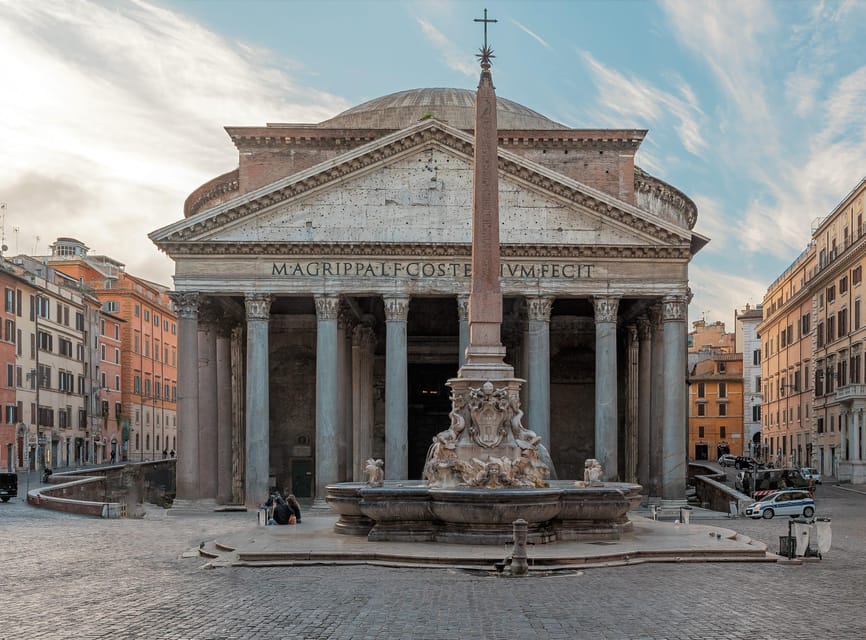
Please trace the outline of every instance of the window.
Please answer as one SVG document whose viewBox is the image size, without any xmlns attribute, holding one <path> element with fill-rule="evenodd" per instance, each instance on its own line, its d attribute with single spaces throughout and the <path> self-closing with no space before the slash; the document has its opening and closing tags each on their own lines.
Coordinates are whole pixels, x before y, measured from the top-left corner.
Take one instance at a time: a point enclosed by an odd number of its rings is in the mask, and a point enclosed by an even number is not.
<svg viewBox="0 0 866 640">
<path fill-rule="evenodd" d="M 40 388 L 49 389 L 51 388 L 51 368 L 48 366 L 39 364 L 39 376 L 38 384 Z"/>
<path fill-rule="evenodd" d="M 100 334 L 102 335 L 106 335 L 106 324 L 104 318 L 100 323 Z"/>
<path fill-rule="evenodd" d="M 722 425 L 719 429 L 719 436 L 722 440 L 726 438 L 726 427 Z"/>
<path fill-rule="evenodd" d="M 835 285 L 826 288 L 826 300 L 828 305 L 832 303 L 835 299 Z"/>
<path fill-rule="evenodd" d="M 698 404 L 697 407 L 697 415 L 700 416 L 704 416 L 706 415 L 705 410 L 705 405 L 703 404 Z"/>
<path fill-rule="evenodd" d="M 725 403 L 718 403 L 718 416 L 723 417 L 727 416 L 727 404 Z"/>
<path fill-rule="evenodd" d="M 134 378 L 134 393 L 136 394 L 140 394 L 141 392 L 141 380 L 140 376 L 136 375 Z"/>
<path fill-rule="evenodd" d="M 100 347 L 100 359 L 104 361 L 106 360 L 106 346 L 107 345 L 103 344 Z"/>
<path fill-rule="evenodd" d="M 827 320 L 827 344 L 832 343 L 836 338 L 836 320 L 835 316 L 830 316 Z"/>
<path fill-rule="evenodd" d="M 859 284 L 862 280 L 862 267 L 857 265 L 852 271 L 852 284 L 855 285 Z"/>
<path fill-rule="evenodd" d="M 107 401 L 101 401 L 101 415 L 106 418 L 109 414 L 109 402 Z"/>
<path fill-rule="evenodd" d="M 727 396 L 727 390 L 726 383 L 722 382 L 721 381 L 718 385 L 718 394 L 719 398 L 726 398 Z"/>
<path fill-rule="evenodd" d="M 843 276 L 839 281 L 839 294 L 842 295 L 846 293 L 848 288 L 848 280 L 847 276 Z"/>
<path fill-rule="evenodd" d="M 119 420 L 121 418 L 122 414 L 122 406 L 120 402 L 115 402 L 115 418 Z"/>
<path fill-rule="evenodd" d="M 49 352 L 53 352 L 53 337 L 50 333 L 39 331 L 38 336 L 38 348 L 43 351 Z"/>
<path fill-rule="evenodd" d="M 120 339 L 119 334 L 119 325 L 115 324 L 114 327 L 114 336 L 115 340 L 119 340 Z"/>
<path fill-rule="evenodd" d="M 168 320 L 164 320 L 163 323 L 163 331 L 168 332 L 169 330 L 169 324 Z"/>
<path fill-rule="evenodd" d="M 150 397 L 151 395 L 151 380 L 149 379 L 145 379 L 145 394 L 144 392 L 145 397 Z"/>
<path fill-rule="evenodd" d="M 838 330 L 838 334 L 840 338 L 846 336 L 848 333 L 848 309 L 841 309 L 837 315 Z"/>
<path fill-rule="evenodd" d="M 153 314 L 153 324 L 158 327 L 160 324 L 160 319 L 158 314 Z"/>
<path fill-rule="evenodd" d="M 138 304 L 137 303 L 134 307 L 134 313 L 135 317 L 139 317 L 140 315 L 140 305 Z"/>
<path fill-rule="evenodd" d="M 121 387 L 120 386 L 120 381 L 121 379 L 119 375 L 115 375 L 115 389 L 116 391 L 120 391 Z"/>
<path fill-rule="evenodd" d="M 801 321 L 801 335 L 805 336 L 810 333 L 810 314 L 807 313 L 802 316 Z"/>
<path fill-rule="evenodd" d="M 824 346 L 824 324 L 819 322 L 817 326 L 817 345 L 819 348 Z"/>
<path fill-rule="evenodd" d="M 15 386 L 15 366 L 11 363 L 7 363 L 7 382 L 6 386 L 11 388 Z"/>
<path fill-rule="evenodd" d="M 705 437 L 705 427 L 703 426 L 701 426 L 697 429 L 699 430 L 698 437 L 702 439 Z"/>
<path fill-rule="evenodd" d="M 67 357 L 72 358 L 73 350 L 73 346 L 71 340 L 65 339 L 67 338 L 60 337 L 58 341 L 59 345 L 59 351 L 61 355 Z"/>
<path fill-rule="evenodd" d="M 786 331 L 787 337 L 787 342 L 789 345 L 793 343 L 793 325 L 789 324 L 787 327 Z"/>
<path fill-rule="evenodd" d="M 719 362 L 718 365 L 718 372 L 721 373 L 725 373 L 726 371 L 726 363 L 724 362 Z"/>
<path fill-rule="evenodd" d="M 761 418 L 761 405 L 752 405 L 752 421 L 756 422 L 760 422 Z"/>
<path fill-rule="evenodd" d="M 858 297 L 853 304 L 854 308 L 853 315 L 854 330 L 858 330 L 861 325 L 860 304 L 860 300 Z"/>
<path fill-rule="evenodd" d="M 820 396 L 824 395 L 823 374 L 823 370 L 820 365 L 815 371 L 815 395 Z"/>
<path fill-rule="evenodd" d="M 105 301 L 102 307 L 103 311 L 110 313 L 117 313 L 119 310 L 119 306 L 117 301 Z"/>
<path fill-rule="evenodd" d="M 851 384 L 860 384 L 861 380 L 861 354 L 857 353 L 851 357 L 850 362 L 850 380 Z"/>
<path fill-rule="evenodd" d="M 699 382 L 697 386 L 697 397 L 700 398 L 704 398 L 705 396 L 705 383 L 701 382 Z"/>
<path fill-rule="evenodd" d="M 75 318 L 75 326 L 76 330 L 83 331 L 85 327 L 84 326 L 84 314 L 77 311 Z"/>
<path fill-rule="evenodd" d="M 5 288 L 5 311 L 8 313 L 15 313 L 15 290 L 11 288 Z"/>
<path fill-rule="evenodd" d="M 761 393 L 761 389 L 762 377 L 760 376 L 756 376 L 755 379 L 754 388 L 754 392 L 757 393 Z"/>
<path fill-rule="evenodd" d="M 757 349 L 753 351 L 753 365 L 757 366 L 761 364 L 761 350 Z"/>
<path fill-rule="evenodd" d="M 121 363 L 120 362 L 120 349 L 115 347 L 114 352 L 114 362 L 117 364 Z"/>
<path fill-rule="evenodd" d="M 144 318 L 145 322 L 150 322 L 150 311 L 146 309 L 144 311 Z"/>
</svg>

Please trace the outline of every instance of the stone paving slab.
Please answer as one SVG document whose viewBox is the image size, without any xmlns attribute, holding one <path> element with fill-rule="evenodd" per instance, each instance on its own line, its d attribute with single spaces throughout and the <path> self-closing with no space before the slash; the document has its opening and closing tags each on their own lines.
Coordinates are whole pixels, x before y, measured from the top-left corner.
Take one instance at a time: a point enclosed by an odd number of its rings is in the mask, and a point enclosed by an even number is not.
<svg viewBox="0 0 866 640">
<path fill-rule="evenodd" d="M 335 516 L 305 515 L 301 525 L 260 527 L 252 523 L 249 528 L 209 541 L 199 552 L 210 559 L 209 567 L 246 566 L 289 566 L 303 564 L 372 564 L 384 566 L 425 566 L 491 569 L 511 556 L 511 545 L 466 545 L 429 542 L 370 542 L 363 536 L 350 536 L 334 533 Z M 530 570 L 541 571 L 580 567 L 625 565 L 646 562 L 749 562 L 776 561 L 779 557 L 768 552 L 765 544 L 721 526 L 692 524 L 684 525 L 656 521 L 636 515 L 632 517 L 633 529 L 617 541 L 570 541 L 528 546 Z"/>
</svg>

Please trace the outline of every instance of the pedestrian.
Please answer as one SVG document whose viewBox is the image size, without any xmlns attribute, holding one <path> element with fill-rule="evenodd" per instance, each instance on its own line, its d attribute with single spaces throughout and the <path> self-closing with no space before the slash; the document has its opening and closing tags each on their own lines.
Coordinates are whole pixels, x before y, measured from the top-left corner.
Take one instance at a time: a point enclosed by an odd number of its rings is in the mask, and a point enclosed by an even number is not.
<svg viewBox="0 0 866 640">
<path fill-rule="evenodd" d="M 286 500 L 287 504 L 291 510 L 296 523 L 299 524 L 301 521 L 301 511 L 299 503 L 295 496 L 293 494 L 289 494 Z M 291 519 L 290 522 L 291 525 Z"/>
<path fill-rule="evenodd" d="M 164 449 L 162 452 L 162 455 L 163 459 L 167 458 L 168 453 L 167 450 Z"/>
<path fill-rule="evenodd" d="M 112 450 L 110 456 L 110 463 L 113 464 L 115 463 L 116 459 L 116 451 Z"/>
<path fill-rule="evenodd" d="M 173 458 L 175 457 L 175 452 L 173 448 L 170 452 L 170 457 Z"/>
</svg>

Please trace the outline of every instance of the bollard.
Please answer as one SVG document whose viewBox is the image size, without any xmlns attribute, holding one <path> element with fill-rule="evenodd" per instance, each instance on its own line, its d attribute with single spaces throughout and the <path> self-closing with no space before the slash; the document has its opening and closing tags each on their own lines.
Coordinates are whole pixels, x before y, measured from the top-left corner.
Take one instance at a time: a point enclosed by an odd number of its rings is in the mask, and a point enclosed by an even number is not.
<svg viewBox="0 0 866 640">
<path fill-rule="evenodd" d="M 513 522 L 513 534 L 514 544 L 512 556 L 511 571 L 511 575 L 516 576 L 525 576 L 528 572 L 527 552 L 526 548 L 528 527 L 528 522 L 521 518 Z"/>
<path fill-rule="evenodd" d="M 691 507 L 685 506 L 680 508 L 680 522 L 685 525 L 689 525 L 691 512 Z"/>
</svg>

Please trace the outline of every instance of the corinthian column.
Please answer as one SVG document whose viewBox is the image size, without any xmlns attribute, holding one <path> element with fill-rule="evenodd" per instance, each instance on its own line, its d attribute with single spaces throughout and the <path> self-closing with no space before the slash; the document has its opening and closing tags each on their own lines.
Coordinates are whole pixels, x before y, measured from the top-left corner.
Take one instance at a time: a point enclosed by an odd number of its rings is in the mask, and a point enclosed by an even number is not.
<svg viewBox="0 0 866 640">
<path fill-rule="evenodd" d="M 370 326 L 360 325 L 354 328 L 352 349 L 353 363 L 352 379 L 353 389 L 353 449 L 352 480 L 357 482 L 364 479 L 365 460 L 372 458 L 373 442 L 374 400 L 373 391 L 373 374 L 375 335 Z"/>
<path fill-rule="evenodd" d="M 177 414 L 178 418 L 177 435 L 178 439 L 176 473 L 177 497 L 185 500 L 198 498 L 198 467 L 199 463 L 198 434 L 198 294 L 190 292 L 176 292 L 169 294 L 176 308 L 178 317 L 178 382 Z"/>
<path fill-rule="evenodd" d="M 199 464 L 198 469 L 200 498 L 216 499 L 217 489 L 218 439 L 217 430 L 217 371 L 216 354 L 217 334 L 216 319 L 213 307 L 209 304 L 201 308 L 198 329 L 199 369 L 198 373 L 199 387 Z"/>
<path fill-rule="evenodd" d="M 326 486 L 338 481 L 338 459 L 339 455 L 338 428 L 338 355 L 337 342 L 340 299 L 335 295 L 315 296 L 317 323 L 316 374 L 316 450 L 315 460 L 316 472 L 315 500 L 318 506 L 325 508 Z"/>
<path fill-rule="evenodd" d="M 217 398 L 217 447 L 218 451 L 217 470 L 217 499 L 222 504 L 232 503 L 232 379 L 231 340 L 232 326 L 224 323 L 219 327 L 216 344 L 216 376 Z"/>
<path fill-rule="evenodd" d="M 246 444 L 245 503 L 248 508 L 254 509 L 267 498 L 269 489 L 269 325 L 270 308 L 272 297 L 266 294 L 247 294 L 245 300 L 247 329 L 246 404 Z"/>
<path fill-rule="evenodd" d="M 643 486 L 645 492 L 649 490 L 650 476 L 651 439 L 652 375 L 652 325 L 647 318 L 641 317 L 638 321 L 639 360 L 638 403 L 638 422 L 637 469 L 638 483 Z"/>
<path fill-rule="evenodd" d="M 662 307 L 661 303 L 651 306 L 647 313 L 650 320 L 652 336 L 651 341 L 651 419 L 649 448 L 650 466 L 650 474 L 649 491 L 651 496 L 660 497 L 662 484 L 663 435 L 664 419 L 664 400 L 666 388 L 664 361 L 664 338 L 662 318 Z"/>
<path fill-rule="evenodd" d="M 627 325 L 628 340 L 627 345 L 627 396 L 625 434 L 625 462 L 624 479 L 628 482 L 637 482 L 638 429 L 639 375 L 639 347 L 637 325 Z"/>
<path fill-rule="evenodd" d="M 593 298 L 595 314 L 596 338 L 595 387 L 595 456 L 601 463 L 604 473 L 605 479 L 614 480 L 619 478 L 617 443 L 617 371 L 616 328 L 619 297 L 612 296 L 600 296 Z"/>
<path fill-rule="evenodd" d="M 352 320 L 346 307 L 341 307 L 338 317 L 337 334 L 338 384 L 338 418 L 337 422 L 339 455 L 338 462 L 338 481 L 346 481 L 352 474 L 351 467 L 352 449 L 352 428 L 351 424 L 352 412 Z"/>
<path fill-rule="evenodd" d="M 687 469 L 686 468 L 686 355 L 687 351 L 686 328 L 686 319 L 687 305 L 685 296 L 670 296 L 663 299 L 664 346 L 664 376 L 665 380 L 662 477 L 662 499 L 680 500 L 685 498 Z"/>
<path fill-rule="evenodd" d="M 552 451 L 552 443 L 550 438 L 550 316 L 554 297 L 526 297 L 526 303 L 528 326 L 527 334 L 528 352 L 527 416 L 528 422 L 527 427 L 533 430 L 541 437 L 541 442 Z"/>
<path fill-rule="evenodd" d="M 385 478 L 389 480 L 408 479 L 408 392 L 407 369 L 407 320 L 409 304 L 409 296 L 389 296 L 384 298 L 386 325 L 386 387 L 385 391 L 386 411 L 385 437 L 386 443 Z"/>
</svg>

